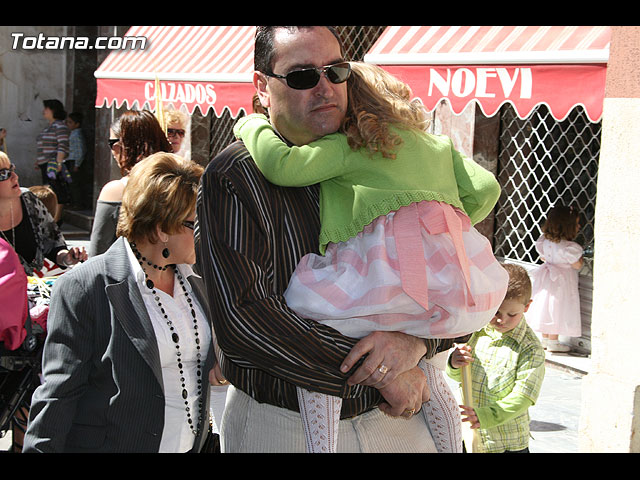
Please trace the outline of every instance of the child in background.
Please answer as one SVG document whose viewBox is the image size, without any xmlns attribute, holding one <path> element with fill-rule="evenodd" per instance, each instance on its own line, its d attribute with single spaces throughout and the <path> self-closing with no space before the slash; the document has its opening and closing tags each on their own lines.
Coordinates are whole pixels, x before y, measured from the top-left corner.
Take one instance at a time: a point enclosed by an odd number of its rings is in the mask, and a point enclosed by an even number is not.
<svg viewBox="0 0 640 480">
<path fill-rule="evenodd" d="M 86 153 L 86 148 L 83 130 L 82 131 L 83 114 L 80 112 L 71 112 L 66 119 L 66 124 L 70 132 L 69 139 L 69 154 L 65 161 L 68 169 L 72 174 L 78 172 L 84 160 Z"/>
<path fill-rule="evenodd" d="M 530 431 L 528 409 L 537 402 L 544 376 L 545 354 L 539 339 L 527 324 L 524 316 L 532 302 L 530 278 L 524 268 L 513 264 L 503 264 L 509 275 L 509 286 L 504 300 L 490 324 L 472 335 L 467 344 L 455 348 L 451 354 L 447 368 L 448 375 L 456 381 L 461 381 L 460 367 L 471 364 L 472 392 L 475 409 L 461 404 L 462 421 L 470 422 L 472 429 L 477 429 L 478 441 L 473 453 L 528 452 Z"/>
<path fill-rule="evenodd" d="M 320 183 L 320 255 L 309 254 L 301 259 L 284 295 L 289 307 L 303 317 L 319 321 L 351 337 L 361 338 L 376 330 L 398 331 L 424 338 L 454 338 L 471 333 L 489 322 L 502 301 L 508 279 L 506 273 L 496 260 L 489 243 L 472 225 L 484 219 L 494 206 L 500 194 L 499 185 L 492 174 L 456 151 L 449 138 L 427 134 L 424 130 L 428 119 L 422 105 L 412 100 L 409 87 L 375 65 L 345 62 L 326 68 L 327 78 L 334 83 L 341 83 L 351 76 L 347 85 L 349 105 L 341 131 L 300 147 L 289 147 L 279 138 L 263 115 L 250 115 L 237 122 L 233 132 L 242 140 L 266 178 L 277 185 L 302 186 Z M 341 399 L 298 388 L 300 406 L 310 451 L 335 451 Z M 459 424 L 459 414 L 452 393 L 444 391 L 441 415 L 427 415 L 427 421 L 451 419 Z M 431 388 L 447 388 L 442 372 L 430 363 L 423 367 Z M 311 403 L 323 405 L 323 414 L 336 420 L 328 424 L 312 414 L 321 409 L 308 407 Z M 386 375 L 386 367 L 381 364 L 379 372 Z M 440 395 L 432 395 L 432 402 L 436 404 Z M 458 451 L 455 445 L 448 451 Z"/>
<path fill-rule="evenodd" d="M 69 130 L 69 153 L 64 163 L 72 178 L 72 181 L 69 186 L 74 208 L 81 208 L 85 206 L 84 203 L 83 192 L 86 186 L 83 178 L 84 168 L 81 169 L 87 153 L 86 142 L 82 126 L 84 115 L 80 112 L 72 112 L 67 117 L 65 122 Z"/>
<path fill-rule="evenodd" d="M 45 206 L 49 212 L 56 223 L 59 221 L 58 210 L 58 202 L 57 197 L 55 193 L 49 186 L 43 185 L 37 185 L 29 187 L 29 189 Z"/>
<path fill-rule="evenodd" d="M 579 215 L 575 208 L 557 205 L 550 211 L 542 229 L 543 235 L 536 241 L 536 248 L 544 263 L 531 272 L 533 288 L 533 304 L 528 316 L 529 325 L 537 332 L 542 333 L 543 345 L 549 352 L 570 352 L 570 347 L 559 342 L 558 335 L 577 337 L 581 336 L 581 325 L 580 302 L 578 287 L 578 272 L 583 266 L 583 248 L 573 241 L 580 230 Z"/>
<path fill-rule="evenodd" d="M 60 219 L 62 212 L 58 207 L 58 203 L 57 196 L 51 187 L 47 185 L 36 185 L 28 188 L 45 206 L 57 224 L 61 224 Z M 62 268 L 46 257 L 43 260 L 43 265 L 41 269 L 34 271 L 34 276 L 41 277 L 53 277 L 58 276 L 64 273 L 66 269 Z"/>
</svg>

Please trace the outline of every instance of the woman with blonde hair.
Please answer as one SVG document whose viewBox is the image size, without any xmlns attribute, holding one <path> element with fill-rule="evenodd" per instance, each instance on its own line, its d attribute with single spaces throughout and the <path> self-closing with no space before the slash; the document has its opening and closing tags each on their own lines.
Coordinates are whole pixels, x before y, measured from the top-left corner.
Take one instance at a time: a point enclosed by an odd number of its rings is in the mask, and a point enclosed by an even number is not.
<svg viewBox="0 0 640 480">
<path fill-rule="evenodd" d="M 285 293 L 286 304 L 301 316 L 321 322 L 358 339 L 374 331 L 397 331 L 425 338 L 454 338 L 472 333 L 489 322 L 502 301 L 509 277 L 493 256 L 490 243 L 472 225 L 485 218 L 497 201 L 501 189 L 493 175 L 455 150 L 449 138 L 426 133 L 427 119 L 423 105 L 411 99 L 411 89 L 377 66 L 354 62 L 323 67 L 321 74 L 334 83 L 347 80 L 349 105 L 341 130 L 302 147 L 289 147 L 277 136 L 264 116 L 252 115 L 240 120 L 233 131 L 241 138 L 265 177 L 274 184 L 297 187 L 320 183 L 320 255 L 310 253 L 301 259 Z M 423 365 L 432 391 L 432 401 L 425 405 L 441 404 L 441 411 L 427 414 L 439 451 L 460 451 L 459 418 L 457 406 L 441 374 L 430 364 Z M 337 432 L 333 424 L 325 425 L 313 412 L 339 421 L 340 399 L 298 389 L 309 451 L 335 451 Z M 371 355 L 365 361 L 376 374 L 377 387 L 381 388 L 402 372 L 389 360 Z M 352 367 L 361 355 L 369 353 L 356 347 L 344 362 Z M 303 70 L 282 76 L 290 86 L 295 83 Z M 451 419 L 446 425 L 433 423 L 435 417 Z"/>
<path fill-rule="evenodd" d="M 118 227 L 119 239 L 103 254 L 92 258 L 59 279 L 53 289 L 43 356 L 43 383 L 33 394 L 24 451 L 62 452 L 199 452 L 208 431 L 209 405 L 208 375 L 214 364 L 212 335 L 201 278 L 190 267 L 195 261 L 193 230 L 197 190 L 203 167 L 172 154 L 156 152 L 133 167 L 123 197 Z"/>
<path fill-rule="evenodd" d="M 174 110 L 170 109 L 170 110 L 165 111 L 165 117 L 167 128 L 167 137 L 172 147 L 174 153 L 179 154 L 188 158 L 186 151 L 182 151 L 183 144 L 187 130 L 187 126 L 189 123 L 189 118 L 186 113 L 178 110 Z"/>
<path fill-rule="evenodd" d="M 32 276 L 43 269 L 45 258 L 65 269 L 87 259 L 84 247 L 68 247 L 66 241 L 53 217 L 47 208 L 33 192 L 20 188 L 18 175 L 15 171 L 15 167 L 4 152 L 0 152 L 0 236 L 11 245 L 18 255 L 27 275 Z"/>
</svg>

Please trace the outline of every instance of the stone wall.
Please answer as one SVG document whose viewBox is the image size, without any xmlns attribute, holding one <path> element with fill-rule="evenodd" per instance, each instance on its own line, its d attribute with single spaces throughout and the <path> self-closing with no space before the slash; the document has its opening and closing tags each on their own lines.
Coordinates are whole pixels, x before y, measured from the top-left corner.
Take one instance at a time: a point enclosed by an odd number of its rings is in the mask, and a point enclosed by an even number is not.
<svg viewBox="0 0 640 480">
<path fill-rule="evenodd" d="M 612 37 L 608 67 L 602 124 L 602 140 L 598 178 L 595 231 L 595 251 L 599 253 L 594 258 L 592 333 L 592 370 L 583 380 L 579 446 L 581 452 L 640 452 L 640 363 L 635 358 L 640 331 L 638 308 L 636 301 L 640 256 L 637 249 L 640 244 L 640 171 L 638 167 L 640 102 L 640 27 L 612 27 Z"/>
</svg>

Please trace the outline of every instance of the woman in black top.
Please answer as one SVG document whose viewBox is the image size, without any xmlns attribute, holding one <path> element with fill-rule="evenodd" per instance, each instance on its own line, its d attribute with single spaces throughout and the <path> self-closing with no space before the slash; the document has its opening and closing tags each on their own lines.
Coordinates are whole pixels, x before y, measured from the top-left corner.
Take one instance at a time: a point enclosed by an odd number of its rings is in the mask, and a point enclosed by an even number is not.
<svg viewBox="0 0 640 480">
<path fill-rule="evenodd" d="M 87 256 L 84 247 L 76 247 L 68 248 L 64 238 L 54 220 L 45 206 L 34 194 L 28 191 L 24 191 L 20 188 L 15 168 L 5 153 L 0 152 L 0 236 L 12 246 L 18 255 L 27 275 L 34 276 L 34 271 L 42 270 L 45 257 L 64 268 L 85 260 Z"/>
</svg>

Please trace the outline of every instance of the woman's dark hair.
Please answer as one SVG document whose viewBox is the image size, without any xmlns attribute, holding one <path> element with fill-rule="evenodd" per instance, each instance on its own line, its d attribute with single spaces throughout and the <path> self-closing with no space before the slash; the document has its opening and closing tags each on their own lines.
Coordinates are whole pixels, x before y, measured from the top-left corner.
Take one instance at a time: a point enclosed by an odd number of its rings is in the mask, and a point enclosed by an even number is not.
<svg viewBox="0 0 640 480">
<path fill-rule="evenodd" d="M 254 70 L 265 73 L 272 73 L 272 62 L 275 55 L 274 39 L 275 29 L 286 29 L 291 32 L 302 29 L 311 28 L 315 26 L 257 26 L 256 30 L 254 54 Z M 341 55 L 344 55 L 343 44 L 334 26 L 325 26 L 334 36 L 337 40 L 340 47 Z"/>
<path fill-rule="evenodd" d="M 161 152 L 172 152 L 172 147 L 168 140 L 166 135 L 155 116 L 150 111 L 146 110 L 138 111 L 132 110 L 126 112 L 121 115 L 116 123 L 111 128 L 116 137 L 120 139 L 120 143 L 123 149 L 122 157 L 119 165 L 122 175 L 127 175 L 136 163 L 154 153 Z"/>
<path fill-rule="evenodd" d="M 67 116 L 66 112 L 63 105 L 59 100 L 55 99 L 51 99 L 45 100 L 43 102 L 44 107 L 50 109 L 52 112 L 54 119 L 59 120 L 65 120 Z"/>
</svg>

